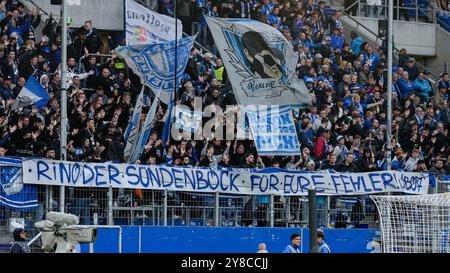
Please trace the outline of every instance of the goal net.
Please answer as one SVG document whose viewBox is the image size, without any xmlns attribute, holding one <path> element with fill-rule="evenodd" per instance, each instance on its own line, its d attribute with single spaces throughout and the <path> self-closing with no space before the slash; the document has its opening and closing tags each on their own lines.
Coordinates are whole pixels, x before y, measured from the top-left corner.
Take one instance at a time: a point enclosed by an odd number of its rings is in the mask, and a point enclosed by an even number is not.
<svg viewBox="0 0 450 273">
<path fill-rule="evenodd" d="M 408 196 L 371 196 L 378 208 L 382 238 L 382 249 L 384 253 L 450 253 L 450 194 L 436 194 L 434 195 Z"/>
</svg>

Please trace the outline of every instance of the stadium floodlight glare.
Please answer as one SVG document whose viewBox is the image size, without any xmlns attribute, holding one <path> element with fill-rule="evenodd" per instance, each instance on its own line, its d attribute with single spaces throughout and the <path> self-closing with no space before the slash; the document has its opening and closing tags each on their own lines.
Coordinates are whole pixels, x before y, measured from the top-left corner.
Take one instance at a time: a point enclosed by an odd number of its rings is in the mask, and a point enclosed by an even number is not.
<svg viewBox="0 0 450 273">
<path fill-rule="evenodd" d="M 446 193 L 444 194 L 423 195 L 415 196 L 371 196 L 375 203 L 378 209 L 382 236 L 382 248 L 384 253 L 450 253 L 450 195 Z"/>
</svg>

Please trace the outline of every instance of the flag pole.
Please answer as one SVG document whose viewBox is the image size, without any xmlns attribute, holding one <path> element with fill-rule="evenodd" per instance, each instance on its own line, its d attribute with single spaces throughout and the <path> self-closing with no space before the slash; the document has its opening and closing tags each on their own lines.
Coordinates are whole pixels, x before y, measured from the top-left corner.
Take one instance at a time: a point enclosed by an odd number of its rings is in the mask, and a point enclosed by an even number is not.
<svg viewBox="0 0 450 273">
<path fill-rule="evenodd" d="M 174 1 L 174 8 L 175 26 L 175 71 L 175 78 L 174 76 L 175 83 L 174 92 L 175 92 L 174 97 L 175 105 L 177 102 L 177 96 L 178 88 L 177 83 L 178 79 L 177 78 L 178 60 L 178 30 L 177 5 L 177 1 Z"/>
<path fill-rule="evenodd" d="M 61 8 L 62 16 L 62 47 L 61 51 L 62 55 L 61 60 L 61 123 L 60 150 L 61 160 L 67 160 L 67 56 L 68 38 L 67 33 L 68 29 L 67 24 L 67 0 L 63 0 Z M 60 185 L 60 198 L 59 196 L 60 204 L 60 212 L 65 212 L 65 187 Z"/>
<path fill-rule="evenodd" d="M 388 12 L 388 52 L 387 79 L 388 83 L 387 88 L 387 118 L 386 141 L 387 154 L 386 158 L 387 168 L 388 171 L 392 169 L 392 111 L 393 111 L 392 107 L 393 77 L 393 46 L 394 40 L 393 42 L 394 14 L 394 8 L 393 1 L 389 1 Z"/>
</svg>

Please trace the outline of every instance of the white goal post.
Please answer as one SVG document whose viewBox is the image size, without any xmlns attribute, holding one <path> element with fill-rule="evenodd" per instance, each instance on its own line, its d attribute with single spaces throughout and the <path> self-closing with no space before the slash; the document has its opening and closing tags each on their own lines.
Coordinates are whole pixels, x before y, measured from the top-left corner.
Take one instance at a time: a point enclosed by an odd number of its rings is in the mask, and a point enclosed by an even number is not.
<svg viewBox="0 0 450 273">
<path fill-rule="evenodd" d="M 382 236 L 382 247 L 383 253 L 450 253 L 450 194 L 447 193 L 443 194 L 436 194 L 412 196 L 371 196 L 377 207 L 379 214 L 380 227 Z"/>
</svg>

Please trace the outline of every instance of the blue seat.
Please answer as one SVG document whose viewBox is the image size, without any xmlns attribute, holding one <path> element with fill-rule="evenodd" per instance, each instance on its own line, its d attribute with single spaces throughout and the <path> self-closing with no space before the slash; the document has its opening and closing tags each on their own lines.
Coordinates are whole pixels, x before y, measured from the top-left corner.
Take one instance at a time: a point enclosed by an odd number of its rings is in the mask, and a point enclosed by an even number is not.
<svg viewBox="0 0 450 273">
<path fill-rule="evenodd" d="M 144 221 L 144 225 L 148 226 L 152 226 L 158 223 L 158 222 L 157 218 L 155 221 L 153 218 L 145 218 Z"/>
<path fill-rule="evenodd" d="M 193 219 L 189 221 L 188 225 L 191 226 L 204 226 L 204 221 L 200 219 Z"/>
<path fill-rule="evenodd" d="M 114 224 L 117 225 L 125 226 L 128 225 L 128 219 L 126 218 L 114 218 Z"/>
</svg>

